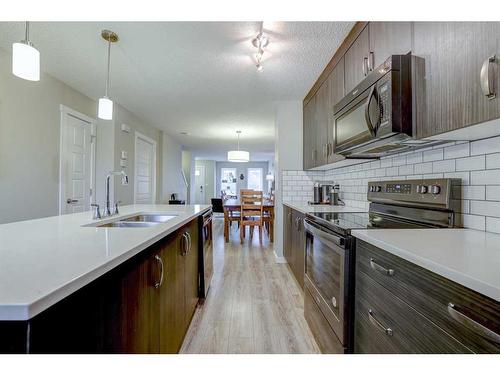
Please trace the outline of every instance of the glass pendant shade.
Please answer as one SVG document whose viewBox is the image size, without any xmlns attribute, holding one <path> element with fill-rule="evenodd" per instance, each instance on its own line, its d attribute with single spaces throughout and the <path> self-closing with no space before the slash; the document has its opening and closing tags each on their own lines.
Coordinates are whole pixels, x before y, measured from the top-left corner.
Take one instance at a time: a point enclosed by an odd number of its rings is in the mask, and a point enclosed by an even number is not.
<svg viewBox="0 0 500 375">
<path fill-rule="evenodd" d="M 112 120 L 113 116 L 113 101 L 107 97 L 106 96 L 101 98 L 100 97 L 98 104 L 98 116 L 100 119 L 107 120 Z"/>
<path fill-rule="evenodd" d="M 16 76 L 23 79 L 33 81 L 40 81 L 40 53 L 30 42 L 22 41 L 23 42 L 13 43 L 12 48 L 12 73 Z"/>
<path fill-rule="evenodd" d="M 249 160 L 249 152 L 245 151 L 236 150 L 232 151 L 228 151 L 227 157 L 229 162 L 248 162 Z"/>
</svg>

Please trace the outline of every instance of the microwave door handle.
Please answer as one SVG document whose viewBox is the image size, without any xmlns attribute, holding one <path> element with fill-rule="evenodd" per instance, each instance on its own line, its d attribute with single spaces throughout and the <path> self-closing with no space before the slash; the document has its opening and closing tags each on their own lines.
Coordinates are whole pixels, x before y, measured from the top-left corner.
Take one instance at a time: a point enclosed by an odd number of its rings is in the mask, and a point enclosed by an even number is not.
<svg viewBox="0 0 500 375">
<path fill-rule="evenodd" d="M 365 119 L 369 130 L 373 138 L 374 136 L 375 138 L 378 125 L 379 116 L 378 114 L 377 123 L 375 124 L 373 123 L 371 114 L 370 109 L 371 104 L 372 100 L 377 100 L 377 107 L 378 105 L 378 95 L 375 84 L 373 85 L 367 98 L 365 105 Z"/>
</svg>

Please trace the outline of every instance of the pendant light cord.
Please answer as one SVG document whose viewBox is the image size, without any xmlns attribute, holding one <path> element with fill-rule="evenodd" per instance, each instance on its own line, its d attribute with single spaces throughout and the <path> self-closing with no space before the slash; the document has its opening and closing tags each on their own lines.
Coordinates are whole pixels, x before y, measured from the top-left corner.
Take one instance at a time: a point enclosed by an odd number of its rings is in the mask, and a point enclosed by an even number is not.
<svg viewBox="0 0 500 375">
<path fill-rule="evenodd" d="M 106 83 L 105 96 L 108 97 L 108 93 L 110 81 L 110 54 L 111 42 L 111 38 L 108 38 L 108 50 L 107 69 L 107 76 Z"/>
<path fill-rule="evenodd" d="M 28 42 L 29 40 L 29 21 L 26 21 L 25 24 L 25 41 Z"/>
</svg>

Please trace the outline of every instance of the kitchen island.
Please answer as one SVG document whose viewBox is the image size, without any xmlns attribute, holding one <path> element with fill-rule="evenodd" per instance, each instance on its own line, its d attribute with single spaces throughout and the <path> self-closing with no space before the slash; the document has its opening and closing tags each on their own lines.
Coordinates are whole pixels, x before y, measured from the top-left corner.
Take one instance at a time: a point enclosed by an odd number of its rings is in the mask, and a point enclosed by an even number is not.
<svg viewBox="0 0 500 375">
<path fill-rule="evenodd" d="M 178 352 L 198 300 L 198 217 L 210 209 L 209 205 L 129 205 L 121 208 L 120 214 L 100 220 L 92 220 L 90 212 L 80 213 L 0 225 L 0 352 L 113 352 L 137 353 Z M 101 225 L 138 215 L 151 213 L 172 216 L 168 221 L 145 227 L 101 227 Z"/>
</svg>

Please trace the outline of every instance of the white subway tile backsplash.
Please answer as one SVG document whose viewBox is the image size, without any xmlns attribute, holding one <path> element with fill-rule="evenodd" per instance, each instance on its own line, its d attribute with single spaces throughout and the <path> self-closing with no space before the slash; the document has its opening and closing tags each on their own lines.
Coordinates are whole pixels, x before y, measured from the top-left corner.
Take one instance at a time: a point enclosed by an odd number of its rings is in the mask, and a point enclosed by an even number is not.
<svg viewBox="0 0 500 375">
<path fill-rule="evenodd" d="M 452 160 L 445 160 L 441 161 L 433 162 L 433 172 L 437 173 L 438 172 L 454 172 L 455 170 L 455 161 L 454 159 Z"/>
<path fill-rule="evenodd" d="M 496 168 L 500 169 L 500 153 L 495 153 L 497 154 L 492 154 L 486 155 L 486 168 L 489 169 L 496 169 Z"/>
<path fill-rule="evenodd" d="M 465 227 L 474 229 L 500 232 L 500 137 L 472 142 L 460 142 L 444 144 L 413 152 L 388 157 L 350 166 L 324 171 L 283 171 L 282 182 L 283 201 L 306 202 L 312 199 L 314 181 L 333 181 L 340 185 L 341 197 L 347 205 L 366 209 L 370 206 L 366 198 L 366 186 L 369 181 L 380 180 L 397 180 L 431 178 L 452 178 L 460 180 L 452 189 L 452 199 L 461 206 L 458 217 L 461 224 Z"/>
<path fill-rule="evenodd" d="M 444 159 L 455 159 L 457 158 L 469 156 L 469 143 L 463 143 L 448 147 L 444 147 Z"/>
<path fill-rule="evenodd" d="M 439 149 L 434 149 L 426 151 L 423 154 L 423 160 L 424 162 L 431 161 L 442 160 L 443 158 L 443 149 L 441 148 Z"/>
<path fill-rule="evenodd" d="M 479 155 L 481 156 L 476 156 L 456 159 L 456 170 L 459 171 L 482 170 L 485 169 L 485 156 L 483 155 Z"/>
<path fill-rule="evenodd" d="M 471 173 L 471 181 L 473 185 L 500 185 L 500 169 L 496 170 L 492 170 L 476 171 L 469 172 Z"/>
<path fill-rule="evenodd" d="M 471 147 L 471 155 L 478 155 L 483 154 L 498 153 L 500 149 L 500 137 L 495 137 L 476 141 L 472 141 L 470 145 Z"/>
</svg>

